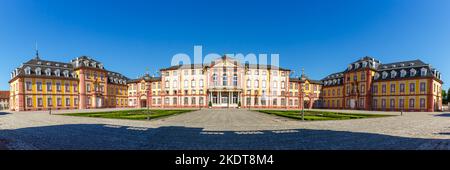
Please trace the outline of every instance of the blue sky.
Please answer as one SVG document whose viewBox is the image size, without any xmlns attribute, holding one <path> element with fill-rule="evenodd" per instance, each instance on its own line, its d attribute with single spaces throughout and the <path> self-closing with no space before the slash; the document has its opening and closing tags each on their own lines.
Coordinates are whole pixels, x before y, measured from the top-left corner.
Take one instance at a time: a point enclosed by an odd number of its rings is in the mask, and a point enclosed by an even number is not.
<svg viewBox="0 0 450 170">
<path fill-rule="evenodd" d="M 173 55 L 181 52 L 193 55 L 193 45 L 203 45 L 203 53 L 280 53 L 280 65 L 294 70 L 299 74 L 302 67 L 311 78 L 320 79 L 331 73 L 341 71 L 350 63 L 364 56 L 372 56 L 386 63 L 407 60 L 420 59 L 431 64 L 442 72 L 444 81 L 450 80 L 450 68 L 448 64 L 450 60 L 450 0 L 297 0 L 272 0 L 229 0 L 225 1 L 195 0 L 126 0 L 0 0 L 0 89 L 8 89 L 9 74 L 13 69 L 34 56 L 34 43 L 38 41 L 40 54 L 43 59 L 67 62 L 77 56 L 88 55 L 104 63 L 107 69 L 120 72 L 132 79 L 145 72 L 147 67 L 153 73 L 163 67 L 169 66 Z"/>
</svg>

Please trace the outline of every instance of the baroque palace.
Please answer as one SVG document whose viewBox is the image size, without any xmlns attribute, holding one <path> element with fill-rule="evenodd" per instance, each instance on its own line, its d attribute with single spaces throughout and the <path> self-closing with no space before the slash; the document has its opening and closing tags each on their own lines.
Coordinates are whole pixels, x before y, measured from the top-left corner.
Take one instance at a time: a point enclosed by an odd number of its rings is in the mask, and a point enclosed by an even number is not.
<svg viewBox="0 0 450 170">
<path fill-rule="evenodd" d="M 200 64 L 178 65 L 160 69 L 160 75 L 156 77 L 147 74 L 136 79 L 130 79 L 118 73 L 105 69 L 102 63 L 86 56 L 78 57 L 67 63 L 41 60 L 37 53 L 36 57 L 25 63 L 11 73 L 10 88 L 10 109 L 17 111 L 32 110 L 109 108 L 120 107 L 147 108 L 200 108 L 204 107 L 221 108 L 239 107 L 244 108 L 268 108 L 291 109 L 314 108 L 347 109 L 378 110 L 430 111 L 441 110 L 442 106 L 441 88 L 443 83 L 437 70 L 419 60 L 410 61 L 387 64 L 383 64 L 371 57 L 365 57 L 349 65 L 345 71 L 332 74 L 321 80 L 313 80 L 304 74 L 299 77 L 291 77 L 291 70 L 270 65 L 243 64 L 232 58 L 225 56 L 206 64 Z"/>
</svg>

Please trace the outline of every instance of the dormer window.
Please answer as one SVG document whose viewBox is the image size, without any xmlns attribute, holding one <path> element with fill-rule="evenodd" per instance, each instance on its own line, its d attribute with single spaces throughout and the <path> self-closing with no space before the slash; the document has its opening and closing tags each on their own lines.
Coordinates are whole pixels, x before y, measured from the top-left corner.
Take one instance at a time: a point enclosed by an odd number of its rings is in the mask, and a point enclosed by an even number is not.
<svg viewBox="0 0 450 170">
<path fill-rule="evenodd" d="M 54 71 L 54 74 L 59 77 L 60 75 L 60 70 L 58 69 Z"/>
<path fill-rule="evenodd" d="M 410 76 L 412 77 L 416 75 L 417 72 L 413 67 L 410 71 Z"/>
<path fill-rule="evenodd" d="M 411 63 L 408 65 L 413 66 L 414 66 L 414 63 Z"/>
<path fill-rule="evenodd" d="M 51 76 L 51 69 L 49 68 L 48 67 L 45 71 L 45 72 L 47 76 Z"/>
<path fill-rule="evenodd" d="M 69 71 L 68 70 L 64 70 L 63 75 L 64 73 L 64 77 L 69 77 Z"/>
<path fill-rule="evenodd" d="M 337 80 L 335 78 L 333 81 L 333 84 L 336 84 L 337 82 Z"/>
<path fill-rule="evenodd" d="M 76 78 L 76 74 L 77 73 L 73 72 L 71 74 L 73 78 Z"/>
<path fill-rule="evenodd" d="M 51 63 L 46 63 L 47 66 L 51 66 Z"/>
<path fill-rule="evenodd" d="M 383 66 L 384 70 L 385 69 L 389 68 L 387 66 Z"/>
<path fill-rule="evenodd" d="M 355 63 L 355 69 L 357 69 L 361 66 L 360 65 L 359 63 Z"/>
<path fill-rule="evenodd" d="M 393 70 L 391 72 L 391 78 L 395 78 L 397 76 L 397 72 Z"/>
<path fill-rule="evenodd" d="M 61 65 L 57 63 L 57 64 L 54 65 L 58 67 Z"/>
<path fill-rule="evenodd" d="M 406 65 L 403 63 L 399 65 L 402 67 L 404 67 Z"/>
<path fill-rule="evenodd" d="M 30 67 L 26 67 L 25 70 L 25 74 L 30 75 L 31 73 L 31 68 Z"/>
<path fill-rule="evenodd" d="M 375 73 L 374 77 L 376 80 L 379 79 L 380 75 L 379 73 Z"/>
<path fill-rule="evenodd" d="M 365 67 L 363 68 L 367 67 L 367 63 L 368 64 L 365 60 L 362 64 L 363 66 L 361 67 Z"/>
<path fill-rule="evenodd" d="M 406 76 L 407 73 L 406 70 L 402 69 L 400 72 L 400 77 L 402 77 L 402 78 Z"/>
<path fill-rule="evenodd" d="M 35 70 L 36 75 L 41 75 L 41 68 L 39 67 L 38 66 Z"/>
<path fill-rule="evenodd" d="M 351 70 L 353 67 L 351 64 L 348 66 L 348 70 Z"/>
<path fill-rule="evenodd" d="M 36 63 L 39 65 L 41 65 L 43 63 L 39 61 L 39 62 Z"/>
<path fill-rule="evenodd" d="M 382 74 L 382 79 L 386 79 L 388 77 L 388 73 L 384 71 Z"/>
<path fill-rule="evenodd" d="M 421 76 L 426 76 L 427 74 L 427 69 L 426 68 L 422 68 L 421 71 Z"/>
<path fill-rule="evenodd" d="M 83 62 L 85 66 L 89 66 L 89 61 L 83 61 Z"/>
<path fill-rule="evenodd" d="M 396 65 L 392 65 L 392 68 L 396 68 Z"/>
<path fill-rule="evenodd" d="M 63 67 L 67 68 L 67 65 L 63 65 Z"/>
</svg>

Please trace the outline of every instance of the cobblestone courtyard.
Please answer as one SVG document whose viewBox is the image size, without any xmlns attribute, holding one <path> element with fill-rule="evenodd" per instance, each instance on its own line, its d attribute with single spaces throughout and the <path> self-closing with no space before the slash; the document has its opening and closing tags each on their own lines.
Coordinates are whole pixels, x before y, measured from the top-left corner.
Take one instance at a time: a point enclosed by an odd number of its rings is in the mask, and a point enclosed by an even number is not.
<svg viewBox="0 0 450 170">
<path fill-rule="evenodd" d="M 265 114 L 247 110 L 227 109 L 211 110 L 205 109 L 165 118 L 148 121 L 139 121 L 50 115 L 46 112 L 0 112 L 0 150 L 3 144 L 7 149 L 450 149 L 450 113 L 405 113 L 401 116 L 378 118 L 332 121 L 304 122 Z M 370 113 L 365 111 L 347 111 L 351 112 Z M 401 115 L 397 111 L 388 114 Z M 383 112 L 369 112 L 373 114 L 379 114 Z M 60 114 L 68 111 L 59 111 Z M 88 111 L 100 111 L 98 110 L 84 110 Z"/>
</svg>

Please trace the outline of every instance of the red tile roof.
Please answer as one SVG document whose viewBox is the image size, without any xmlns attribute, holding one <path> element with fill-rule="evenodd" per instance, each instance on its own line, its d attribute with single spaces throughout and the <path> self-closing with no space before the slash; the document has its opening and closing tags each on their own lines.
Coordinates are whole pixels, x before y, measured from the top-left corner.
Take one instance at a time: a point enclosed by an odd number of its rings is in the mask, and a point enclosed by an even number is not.
<svg viewBox="0 0 450 170">
<path fill-rule="evenodd" d="M 4 99 L 6 99 L 4 98 L 9 99 L 9 96 L 10 92 L 8 91 L 0 91 L 0 98 Z"/>
</svg>

